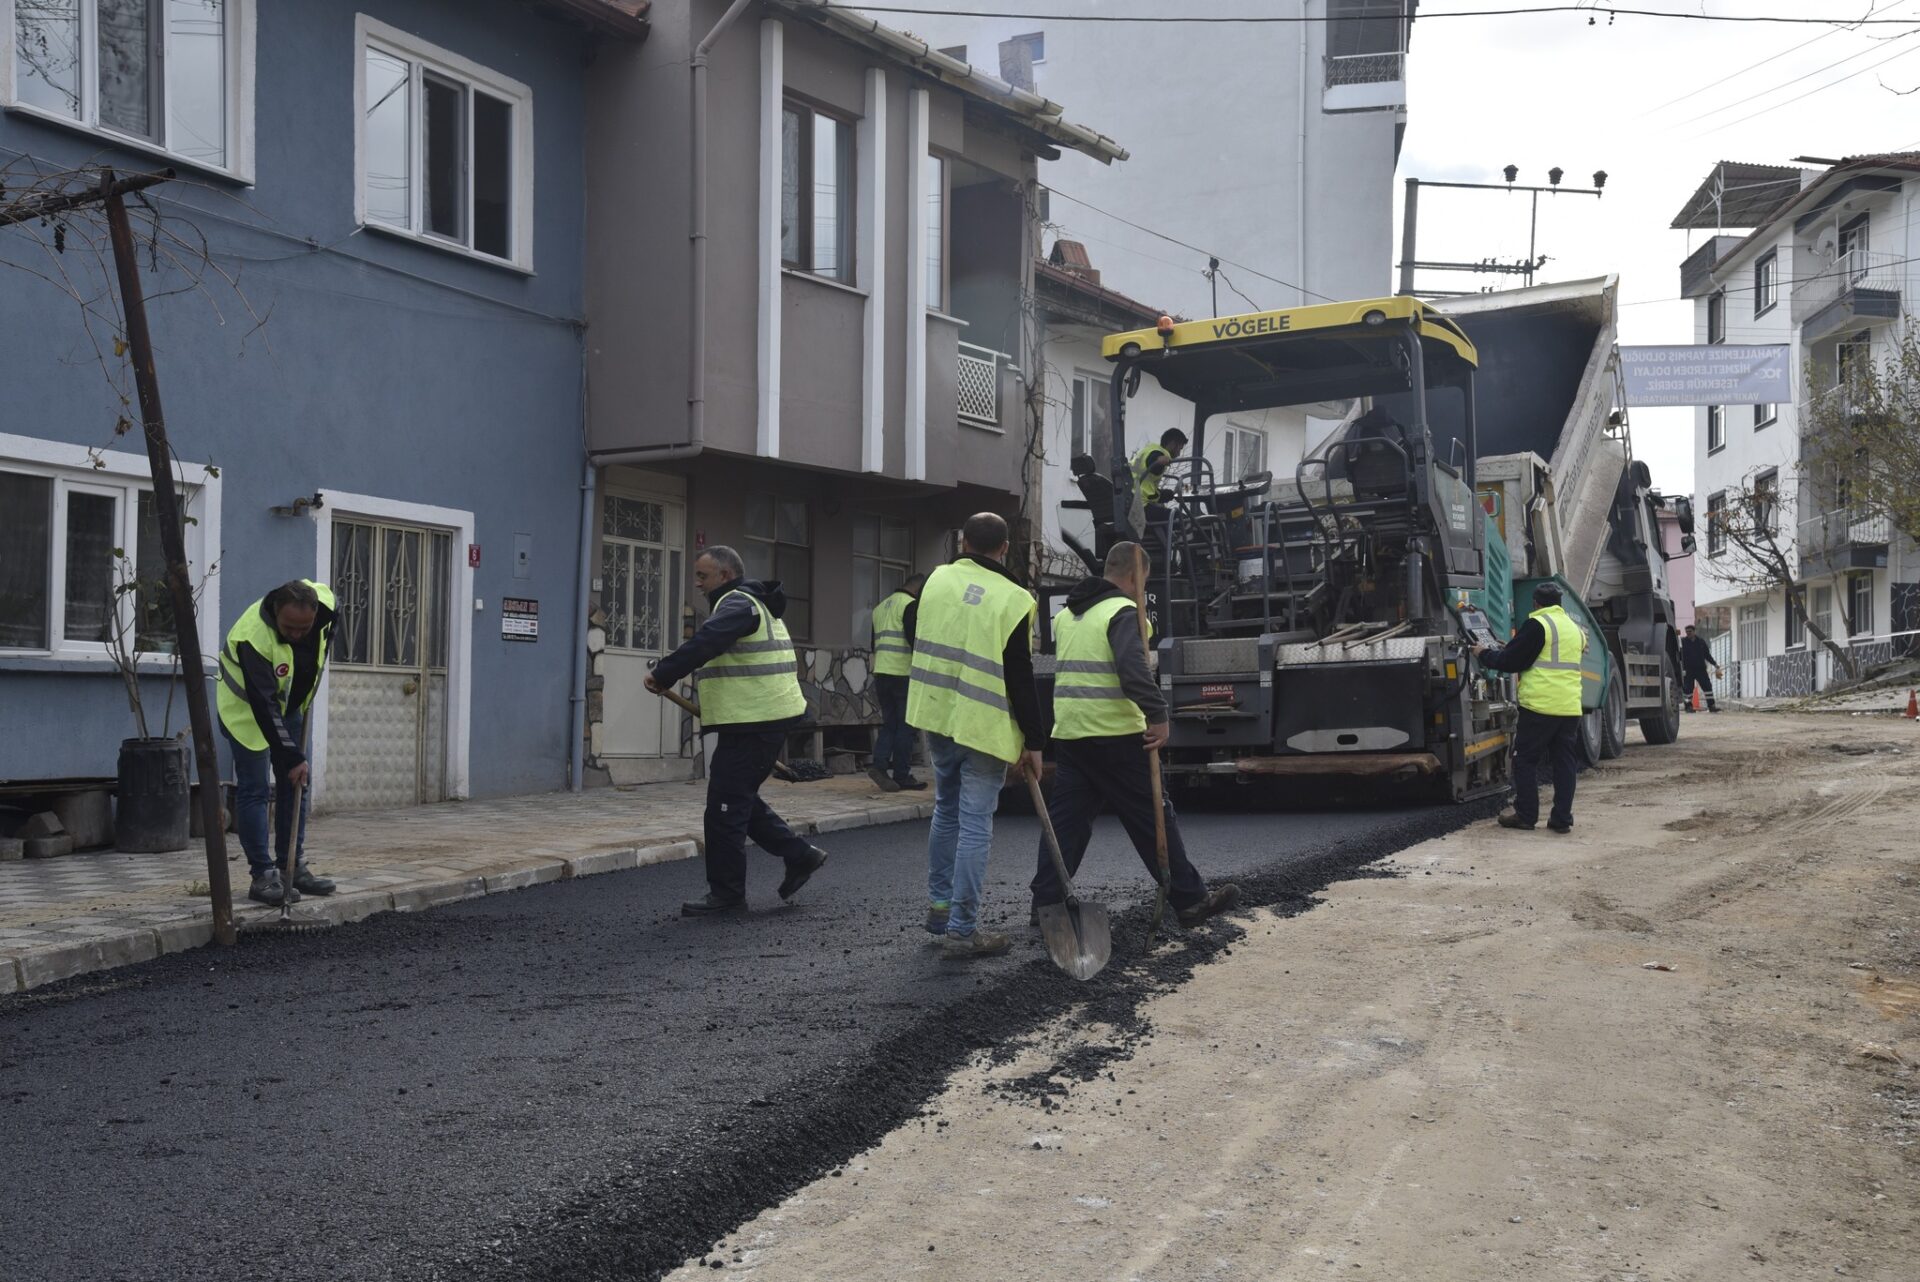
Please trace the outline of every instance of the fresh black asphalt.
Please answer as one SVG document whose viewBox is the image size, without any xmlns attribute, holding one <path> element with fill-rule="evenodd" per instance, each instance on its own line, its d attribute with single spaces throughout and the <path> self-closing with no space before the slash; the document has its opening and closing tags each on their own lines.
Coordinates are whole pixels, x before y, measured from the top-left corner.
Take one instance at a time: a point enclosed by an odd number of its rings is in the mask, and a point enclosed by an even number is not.
<svg viewBox="0 0 1920 1282">
<path fill-rule="evenodd" d="M 1030 816 L 1001 816 L 990 874 L 987 924 L 1011 930 L 1019 943 L 1009 958 L 943 963 L 923 930 L 925 824 L 904 824 L 822 837 L 833 859 L 790 908 L 773 895 L 780 866 L 756 853 L 750 916 L 684 921 L 676 906 L 704 889 L 698 860 L 587 878 L 302 936 L 247 941 L 235 950 L 198 950 L 0 1000 L 0 1277 L 10 1282 L 75 1279 L 649 1279 L 704 1251 L 748 1217 L 869 1146 L 912 1116 L 964 1060 L 1063 1015 L 1127 1029 L 1142 998 L 1178 981 L 1238 938 L 1230 921 L 1140 955 L 1149 881 L 1112 819 L 1098 826 L 1080 889 L 1116 909 L 1114 965 L 1082 985 L 1053 971 L 1024 915 L 1038 829 Z M 1309 814 L 1187 814 L 1183 823 L 1196 864 L 1213 880 L 1238 879 L 1255 902 L 1299 909 L 1307 894 L 1381 856 L 1489 812 L 1484 806 Z"/>
</svg>

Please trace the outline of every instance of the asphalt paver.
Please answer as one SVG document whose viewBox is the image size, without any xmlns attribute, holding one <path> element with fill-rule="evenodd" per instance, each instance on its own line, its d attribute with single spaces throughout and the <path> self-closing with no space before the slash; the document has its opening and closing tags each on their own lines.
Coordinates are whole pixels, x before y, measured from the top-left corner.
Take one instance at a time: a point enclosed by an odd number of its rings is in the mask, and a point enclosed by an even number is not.
<svg viewBox="0 0 1920 1282">
<path fill-rule="evenodd" d="M 756 856 L 748 915 L 682 920 L 677 905 L 705 890 L 699 861 L 659 865 L 326 930 L 180 954 L 0 1000 L 0 1170 L 7 1171 L 0 1279 L 71 1279 L 651 1278 L 704 1251 L 748 1217 L 857 1154 L 913 1115 L 961 1063 L 1063 1016 L 1126 1030 L 1139 1003 L 1233 945 L 1230 919 L 1141 952 L 1151 885 L 1115 822 L 1102 822 L 1079 880 L 1082 894 L 1116 908 L 1114 965 L 1082 985 L 1055 972 L 1025 917 L 1038 828 L 1031 817 L 1003 815 L 997 827 L 985 925 L 1015 933 L 1009 957 L 945 962 L 923 929 L 925 824 L 901 824 L 822 837 L 833 858 L 791 906 L 777 901 L 778 863 Z M 1182 823 L 1195 862 L 1212 880 L 1240 880 L 1251 902 L 1304 908 L 1311 892 L 1373 860 L 1486 813 L 1486 806 L 1333 813 L 1187 814 Z"/>
</svg>

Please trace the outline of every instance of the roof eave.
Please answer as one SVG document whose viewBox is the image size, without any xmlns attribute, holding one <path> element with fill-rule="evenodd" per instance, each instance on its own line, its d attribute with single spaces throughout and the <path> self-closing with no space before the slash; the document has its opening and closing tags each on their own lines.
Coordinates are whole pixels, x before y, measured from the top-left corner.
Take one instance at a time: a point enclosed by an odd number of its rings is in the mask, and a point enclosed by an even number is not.
<svg viewBox="0 0 1920 1282">
<path fill-rule="evenodd" d="M 1007 114 L 1014 122 L 1049 142 L 1080 152 L 1105 163 L 1128 159 L 1129 153 L 1109 136 L 1062 119 L 1062 105 L 1027 90 L 1021 89 L 936 50 L 922 40 L 889 28 L 865 15 L 830 4 L 827 0 L 766 0 L 769 4 L 801 15 L 840 36 L 910 67 Z"/>
<path fill-rule="evenodd" d="M 650 0 L 630 0 L 626 3 L 616 3 L 611 0 L 539 0 L 545 5 L 569 15 L 593 30 L 635 41 L 644 41 L 651 32 Z"/>
</svg>

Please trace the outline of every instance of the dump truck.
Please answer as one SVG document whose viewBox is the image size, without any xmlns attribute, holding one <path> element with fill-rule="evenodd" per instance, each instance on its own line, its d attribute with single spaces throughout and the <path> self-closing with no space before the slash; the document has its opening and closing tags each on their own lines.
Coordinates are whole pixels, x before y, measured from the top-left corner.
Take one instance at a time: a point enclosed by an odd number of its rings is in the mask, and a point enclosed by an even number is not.
<svg viewBox="0 0 1920 1282">
<path fill-rule="evenodd" d="M 1110 475 L 1079 478 L 1096 535 L 1090 566 L 1116 538 L 1143 541 L 1154 561 L 1149 600 L 1159 677 L 1173 711 L 1167 777 L 1190 787 L 1350 779 L 1394 779 L 1455 801 L 1489 794 L 1509 785 L 1516 712 L 1513 678 L 1480 668 L 1474 650 L 1510 637 L 1537 581 L 1554 578 L 1588 636 L 1581 751 L 1592 762 L 1623 749 L 1630 717 L 1650 742 L 1671 742 L 1679 727 L 1679 669 L 1655 504 L 1646 467 L 1633 459 L 1614 352 L 1615 281 L 1610 278 L 1475 297 L 1439 307 L 1405 296 L 1177 323 L 1107 337 L 1115 452 Z M 1288 476 L 1216 477 L 1204 455 L 1207 425 L 1217 416 L 1299 405 L 1343 420 Z M 1169 501 L 1143 510 L 1134 501 L 1124 453 L 1126 402 L 1147 376 L 1193 406 L 1192 453 L 1169 469 Z"/>
</svg>

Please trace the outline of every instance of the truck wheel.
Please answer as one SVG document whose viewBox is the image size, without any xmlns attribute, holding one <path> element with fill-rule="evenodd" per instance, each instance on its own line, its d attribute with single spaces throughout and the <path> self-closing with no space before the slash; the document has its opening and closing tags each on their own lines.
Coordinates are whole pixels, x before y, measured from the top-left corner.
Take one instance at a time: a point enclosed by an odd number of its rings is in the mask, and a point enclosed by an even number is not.
<svg viewBox="0 0 1920 1282">
<path fill-rule="evenodd" d="M 1682 690 L 1670 655 L 1662 654 L 1661 673 L 1663 699 L 1661 713 L 1655 716 L 1640 718 L 1639 724 L 1646 742 L 1655 745 L 1668 745 L 1677 741 L 1682 717 Z"/>
<path fill-rule="evenodd" d="M 1624 753 L 1627 719 L 1623 677 L 1620 665 L 1616 662 L 1610 666 L 1610 677 L 1602 708 L 1602 756 L 1606 759 L 1618 758 Z"/>
<path fill-rule="evenodd" d="M 1598 765 L 1603 759 L 1603 733 L 1604 709 L 1595 709 L 1584 713 L 1580 719 L 1579 733 L 1576 738 L 1576 756 L 1580 762 L 1590 767 Z"/>
</svg>

